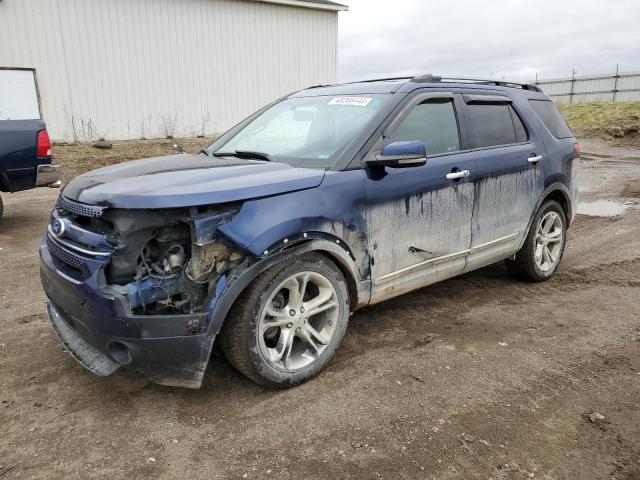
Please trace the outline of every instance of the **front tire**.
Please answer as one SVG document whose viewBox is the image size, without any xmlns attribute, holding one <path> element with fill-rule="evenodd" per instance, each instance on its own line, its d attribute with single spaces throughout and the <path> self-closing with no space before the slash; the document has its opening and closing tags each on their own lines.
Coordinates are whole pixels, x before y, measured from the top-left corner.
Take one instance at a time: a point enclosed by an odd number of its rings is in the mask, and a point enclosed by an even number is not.
<svg viewBox="0 0 640 480">
<path fill-rule="evenodd" d="M 507 260 L 507 267 L 515 273 L 527 279 L 538 282 L 549 280 L 556 271 L 561 261 L 565 248 L 566 242 L 567 222 L 563 207 L 556 201 L 548 201 L 541 206 L 535 216 L 523 247 L 515 254 L 515 260 Z"/>
<path fill-rule="evenodd" d="M 321 371 L 332 358 L 345 333 L 349 315 L 349 297 L 345 279 L 335 264 L 321 254 L 311 253 L 292 257 L 265 271 L 250 284 L 233 307 L 221 332 L 221 347 L 226 357 L 235 368 L 260 385 L 271 388 L 284 388 L 299 384 L 311 378 Z"/>
</svg>

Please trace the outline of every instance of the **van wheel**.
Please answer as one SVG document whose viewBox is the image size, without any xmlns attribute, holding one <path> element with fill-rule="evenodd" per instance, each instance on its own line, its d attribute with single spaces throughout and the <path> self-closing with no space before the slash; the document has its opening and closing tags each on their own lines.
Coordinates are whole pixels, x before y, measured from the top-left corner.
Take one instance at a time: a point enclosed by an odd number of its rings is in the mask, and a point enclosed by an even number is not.
<svg viewBox="0 0 640 480">
<path fill-rule="evenodd" d="M 299 384 L 313 377 L 323 369 L 333 356 L 343 337 L 347 326 L 349 314 L 349 299 L 347 286 L 344 277 L 335 264 L 321 254 L 310 253 L 305 255 L 292 257 L 283 261 L 259 275 L 247 288 L 233 307 L 221 332 L 221 347 L 226 357 L 235 368 L 260 385 L 272 388 L 283 388 Z"/>
<path fill-rule="evenodd" d="M 3 212 L 3 203 L 1 195 L 0 197 L 0 219 L 2 218 Z"/>
<path fill-rule="evenodd" d="M 561 205 L 555 201 L 548 201 L 542 205 L 535 217 L 524 244 L 520 251 L 515 255 L 515 260 L 507 260 L 507 265 L 511 271 L 531 280 L 538 282 L 547 280 L 555 273 L 562 258 L 566 243 L 566 217 Z"/>
</svg>

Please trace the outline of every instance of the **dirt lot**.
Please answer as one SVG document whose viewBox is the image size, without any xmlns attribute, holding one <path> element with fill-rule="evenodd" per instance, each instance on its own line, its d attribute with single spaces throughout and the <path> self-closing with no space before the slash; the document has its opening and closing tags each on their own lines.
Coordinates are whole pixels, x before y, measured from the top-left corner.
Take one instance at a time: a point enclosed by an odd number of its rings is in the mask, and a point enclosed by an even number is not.
<svg viewBox="0 0 640 480">
<path fill-rule="evenodd" d="M 121 371 L 106 379 L 85 372 L 58 344 L 45 319 L 38 273 L 37 245 L 58 192 L 46 188 L 5 197 L 5 217 L 0 224 L 0 465 L 14 465 L 1 480 L 17 478 L 200 478 L 215 479 L 240 478 L 447 479 L 451 478 L 640 479 L 640 157 L 640 150 L 607 147 L 604 143 L 584 141 L 584 201 L 626 198 L 619 203 L 585 203 L 581 211 L 592 214 L 618 210 L 619 216 L 602 217 L 580 214 L 570 232 L 569 246 L 559 274 L 545 284 L 524 283 L 510 278 L 499 264 L 363 310 L 353 316 L 341 349 L 324 374 L 299 388 L 276 392 L 263 390 L 234 371 L 219 354 L 214 357 L 200 392 L 155 386 L 133 372 Z"/>
</svg>

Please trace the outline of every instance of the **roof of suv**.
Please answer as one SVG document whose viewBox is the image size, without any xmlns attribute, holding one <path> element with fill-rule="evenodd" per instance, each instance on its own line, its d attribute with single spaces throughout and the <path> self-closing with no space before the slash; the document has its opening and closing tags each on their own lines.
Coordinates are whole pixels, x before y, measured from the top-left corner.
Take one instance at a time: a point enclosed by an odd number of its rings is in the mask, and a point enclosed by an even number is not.
<svg viewBox="0 0 640 480">
<path fill-rule="evenodd" d="M 329 95 L 368 94 L 393 93 L 400 90 L 409 92 L 427 86 L 454 85 L 458 87 L 482 86 L 494 89 L 516 89 L 534 92 L 542 92 L 538 86 L 531 84 L 502 80 L 461 77 L 438 76 L 428 74 L 412 77 L 386 78 L 332 85 L 320 85 L 303 90 L 292 95 L 302 97 L 306 96 Z"/>
</svg>

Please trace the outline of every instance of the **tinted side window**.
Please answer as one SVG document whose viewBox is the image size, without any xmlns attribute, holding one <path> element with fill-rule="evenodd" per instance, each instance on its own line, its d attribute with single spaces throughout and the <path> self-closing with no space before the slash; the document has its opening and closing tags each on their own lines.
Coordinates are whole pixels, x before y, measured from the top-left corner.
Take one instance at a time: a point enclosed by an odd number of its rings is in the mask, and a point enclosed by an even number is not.
<svg viewBox="0 0 640 480">
<path fill-rule="evenodd" d="M 445 102 L 427 102 L 416 106 L 407 116 L 386 142 L 386 144 L 397 141 L 409 141 L 420 140 L 425 144 L 428 155 L 451 152 L 460 150 L 459 132 L 453 102 L 449 100 Z"/>
<path fill-rule="evenodd" d="M 516 132 L 508 104 L 469 104 L 467 107 L 471 128 L 471 143 L 473 148 L 478 148 L 518 143 Z"/>
<path fill-rule="evenodd" d="M 529 100 L 530 105 L 554 137 L 559 138 L 566 138 L 573 137 L 573 135 L 562 116 L 552 101 L 544 100 Z"/>
</svg>

